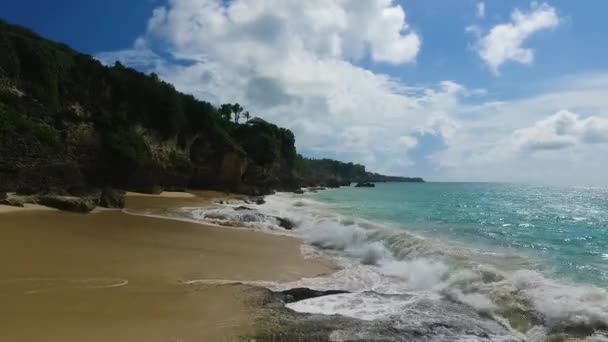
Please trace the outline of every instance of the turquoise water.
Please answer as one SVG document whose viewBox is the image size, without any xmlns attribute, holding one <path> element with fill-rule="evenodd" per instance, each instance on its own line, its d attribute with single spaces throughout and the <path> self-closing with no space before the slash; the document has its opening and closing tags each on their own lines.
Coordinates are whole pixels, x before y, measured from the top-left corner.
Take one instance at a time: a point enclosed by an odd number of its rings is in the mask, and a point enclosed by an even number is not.
<svg viewBox="0 0 608 342">
<path fill-rule="evenodd" d="M 602 286 L 608 285 L 608 188 L 572 187 L 556 187 L 514 184 L 458 183 L 385 183 L 373 188 L 347 188 L 320 192 L 314 196 L 315 200 L 339 206 L 344 213 L 375 221 L 388 222 L 419 234 L 451 241 L 478 249 L 491 251 L 497 249 L 521 256 L 538 259 L 543 265 L 543 271 L 556 277 L 582 283 L 590 283 Z"/>
</svg>

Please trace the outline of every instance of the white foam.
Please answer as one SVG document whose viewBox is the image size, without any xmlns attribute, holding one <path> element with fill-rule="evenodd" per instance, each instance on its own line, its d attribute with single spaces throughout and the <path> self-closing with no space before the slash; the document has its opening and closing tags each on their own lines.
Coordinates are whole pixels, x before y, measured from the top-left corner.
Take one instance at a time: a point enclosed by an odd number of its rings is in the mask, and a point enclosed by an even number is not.
<svg viewBox="0 0 608 342">
<path fill-rule="evenodd" d="M 590 286 L 574 286 L 562 284 L 543 276 L 538 272 L 527 270 L 523 270 L 514 273 L 509 279 L 516 289 L 522 292 L 531 300 L 536 311 L 542 315 L 546 324 L 550 329 L 579 327 L 594 328 L 608 328 L 608 290 Z"/>
<path fill-rule="evenodd" d="M 502 305 L 516 305 L 541 317 L 545 326 L 532 329 L 525 339 L 532 341 L 542 341 L 553 332 L 569 328 L 595 328 L 608 327 L 608 291 L 594 287 L 570 285 L 548 278 L 537 271 L 526 269 L 534 266 L 534 262 L 491 251 L 478 251 L 419 237 L 404 231 L 390 228 L 357 218 L 338 214 L 332 207 L 319 203 L 304 195 L 277 194 L 266 198 L 266 204 L 253 207 L 254 211 L 234 211 L 238 203 L 206 208 L 185 208 L 178 218 L 231 226 L 242 226 L 278 234 L 295 234 L 308 243 L 302 250 L 309 256 L 323 255 L 332 257 L 343 269 L 326 277 L 302 279 L 291 283 L 254 282 L 278 291 L 296 287 L 307 287 L 320 290 L 346 290 L 354 293 L 316 298 L 288 305 L 295 311 L 322 314 L 338 314 L 366 320 L 385 319 L 396 316 L 413 319 L 427 310 L 426 320 L 457 319 L 442 312 L 443 298 L 466 306 L 483 317 L 496 317 L 494 321 L 508 326 L 507 320 L 496 316 Z M 287 218 L 298 224 L 295 230 L 289 233 L 279 227 L 274 216 Z M 488 323 L 472 314 L 462 317 L 475 327 Z M 427 303 L 416 308 L 415 315 L 411 310 L 411 304 Z"/>
<path fill-rule="evenodd" d="M 315 314 L 334 315 L 341 315 L 356 318 L 363 320 L 372 320 L 385 319 L 391 316 L 398 315 L 409 304 L 411 299 L 406 299 L 403 297 L 387 297 L 372 293 L 353 293 L 349 294 L 342 294 L 315 298 L 286 305 L 291 309 L 299 312 Z"/>
<path fill-rule="evenodd" d="M 449 269 L 447 265 L 441 262 L 421 258 L 408 261 L 400 261 L 392 260 L 384 262 L 380 266 L 380 272 L 385 275 L 399 278 L 406 282 L 408 289 L 413 290 L 419 290 L 432 289 L 441 284 L 442 280 L 446 277 Z"/>
</svg>

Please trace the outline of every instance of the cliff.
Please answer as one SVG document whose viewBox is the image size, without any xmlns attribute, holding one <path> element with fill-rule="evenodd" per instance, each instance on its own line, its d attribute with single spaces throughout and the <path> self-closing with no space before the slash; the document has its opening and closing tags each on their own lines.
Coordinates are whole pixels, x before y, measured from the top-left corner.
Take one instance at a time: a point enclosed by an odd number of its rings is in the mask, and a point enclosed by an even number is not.
<svg viewBox="0 0 608 342">
<path fill-rule="evenodd" d="M 197 188 L 223 190 L 258 195 L 269 193 L 273 190 L 292 190 L 308 184 L 326 182 L 328 172 L 333 172 L 342 183 L 363 179 L 365 170 L 358 165 L 336 172 L 310 161 L 311 168 L 296 154 L 294 134 L 290 131 L 260 119 L 249 120 L 250 115 L 239 104 L 225 104 L 218 107 L 180 92 L 154 74 L 145 74 L 117 63 L 106 67 L 90 56 L 79 53 L 65 45 L 47 40 L 27 29 L 0 21 L 0 145 L 0 192 L 15 191 L 28 194 L 58 192 L 69 195 L 95 188 L 116 188 L 152 193 L 168 189 Z"/>
<path fill-rule="evenodd" d="M 295 167 L 298 173 L 307 185 L 320 185 L 330 187 L 349 185 L 353 183 L 396 182 L 424 182 L 423 178 L 416 178 L 393 176 L 387 176 L 366 171 L 366 167 L 359 164 L 347 163 L 329 159 L 309 159 L 298 155 Z"/>
</svg>

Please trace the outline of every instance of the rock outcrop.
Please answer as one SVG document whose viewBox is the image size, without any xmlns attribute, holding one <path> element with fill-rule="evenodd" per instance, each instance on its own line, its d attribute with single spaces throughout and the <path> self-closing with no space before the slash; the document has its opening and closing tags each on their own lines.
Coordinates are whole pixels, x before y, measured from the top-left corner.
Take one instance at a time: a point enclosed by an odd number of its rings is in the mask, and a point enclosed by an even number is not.
<svg viewBox="0 0 608 342">
<path fill-rule="evenodd" d="M 369 181 L 365 168 L 361 165 L 330 160 L 310 160 L 297 154 L 293 132 L 258 118 L 239 124 L 236 108 L 244 109 L 237 104 L 225 104 L 218 107 L 189 95 L 178 92 L 173 86 L 159 79 L 157 75 L 147 75 L 118 63 L 108 67 L 90 56 L 79 53 L 62 44 L 50 41 L 25 28 L 10 24 L 0 19 L 0 43 L 7 58 L 0 58 L 0 191 L 72 197 L 74 189 L 107 188 L 123 189 L 156 195 L 165 189 L 203 189 L 236 192 L 254 196 L 264 196 L 279 191 L 294 191 L 301 188 L 321 185 L 332 188 L 347 185 L 354 181 Z M 122 204 L 120 200 L 112 200 L 115 194 L 108 194 L 102 198 L 105 205 L 119 208 Z M 62 207 L 76 205 L 70 200 L 48 200 Z M 23 72 L 25 65 L 31 72 Z M 86 206 L 73 209 L 85 210 Z"/>
<path fill-rule="evenodd" d="M 50 191 L 45 193 L 25 194 L 8 194 L 5 199 L 0 200 L 0 204 L 19 207 L 24 207 L 25 204 L 37 204 L 65 211 L 80 213 L 89 213 L 98 206 L 109 208 L 124 208 L 125 204 L 125 193 L 124 191 L 107 188 L 103 190 L 87 189 L 73 191 L 71 195 L 64 191 Z"/>
<path fill-rule="evenodd" d="M 349 292 L 337 291 L 320 291 L 304 288 L 275 292 L 262 288 L 239 285 L 230 286 L 242 286 L 253 294 L 256 305 L 262 315 L 257 321 L 255 332 L 244 338 L 259 341 L 309 341 L 313 342 L 330 341 L 373 341 L 394 342 L 417 341 L 453 341 L 457 340 L 490 341 L 497 339 L 508 341 L 523 341 L 503 322 L 494 320 L 492 316 L 480 314 L 468 305 L 444 299 L 437 301 L 437 309 L 441 306 L 440 318 L 427 317 L 425 313 L 429 308 L 429 302 L 414 303 L 403 313 L 377 320 L 363 320 L 336 314 L 330 315 L 300 313 L 287 308 L 286 304 L 324 296 L 343 295 Z M 388 295 L 376 294 L 379 296 L 402 297 L 397 299 L 407 303 L 410 295 Z"/>
<path fill-rule="evenodd" d="M 125 191 L 115 189 L 111 188 L 104 188 L 100 195 L 99 202 L 99 206 L 106 208 L 116 208 L 121 209 L 125 207 L 125 195 L 126 195 Z"/>
<path fill-rule="evenodd" d="M 42 205 L 60 210 L 81 213 L 89 213 L 97 207 L 99 201 L 97 197 L 85 197 L 63 196 L 44 195 L 40 196 L 32 196 L 32 203 Z"/>
<path fill-rule="evenodd" d="M 291 230 L 295 228 L 296 226 L 296 224 L 292 221 L 288 219 L 280 217 L 274 217 L 278 222 L 280 227 L 281 227 L 287 230 Z"/>
<path fill-rule="evenodd" d="M 295 288 L 287 290 L 281 291 L 275 294 L 284 302 L 287 303 L 292 303 L 304 300 L 326 296 L 340 294 L 349 293 L 348 291 L 336 290 L 329 290 L 325 291 L 315 290 L 308 288 Z"/>
</svg>

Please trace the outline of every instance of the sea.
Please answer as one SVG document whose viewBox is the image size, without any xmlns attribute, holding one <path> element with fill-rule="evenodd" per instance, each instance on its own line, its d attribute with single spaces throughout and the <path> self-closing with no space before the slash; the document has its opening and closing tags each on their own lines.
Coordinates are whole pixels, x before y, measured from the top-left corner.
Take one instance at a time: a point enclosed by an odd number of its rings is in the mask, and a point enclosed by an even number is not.
<svg viewBox="0 0 608 342">
<path fill-rule="evenodd" d="M 302 251 L 308 257 L 331 258 L 341 268 L 332 275 L 303 279 L 293 283 L 256 283 L 277 290 L 297 287 L 346 290 L 351 293 L 315 298 L 287 305 L 293 310 L 304 313 L 346 316 L 368 321 L 390 321 L 395 331 L 414 332 L 425 341 L 608 341 L 608 188 L 516 184 L 468 183 L 378 183 L 375 188 L 346 187 L 302 194 L 280 193 L 266 197 L 266 203 L 248 210 L 234 210 L 243 203 L 226 203 L 203 208 L 181 208 L 174 216 L 184 219 L 236 227 L 242 226 L 275 234 L 294 235 L 304 240 Z M 276 217 L 287 218 L 296 224 L 292 231 L 282 230 Z"/>
</svg>

